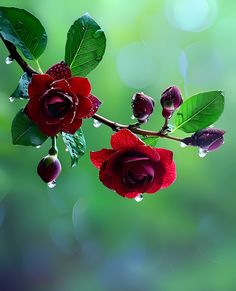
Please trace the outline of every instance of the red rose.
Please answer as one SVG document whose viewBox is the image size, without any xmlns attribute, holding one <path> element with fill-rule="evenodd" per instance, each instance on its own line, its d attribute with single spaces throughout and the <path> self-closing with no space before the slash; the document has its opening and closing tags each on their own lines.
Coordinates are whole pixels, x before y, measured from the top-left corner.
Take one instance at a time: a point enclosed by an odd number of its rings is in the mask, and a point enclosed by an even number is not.
<svg viewBox="0 0 236 291">
<path fill-rule="evenodd" d="M 71 77 L 71 72 L 69 67 L 63 62 L 62 62 L 53 66 L 44 74 L 34 74 L 28 88 L 29 102 L 26 107 L 25 111 L 31 120 L 36 123 L 43 133 L 49 136 L 53 136 L 62 131 L 73 134 L 82 125 L 82 118 L 87 118 L 92 116 L 97 110 L 101 103 L 96 97 L 90 94 L 91 88 L 90 84 L 87 78 L 79 77 Z"/>
<path fill-rule="evenodd" d="M 173 160 L 173 153 L 169 150 L 147 146 L 135 135 L 127 129 L 123 129 L 112 135 L 111 140 L 112 149 L 105 149 L 95 152 L 91 152 L 90 158 L 95 167 L 100 168 L 99 176 L 102 183 L 109 188 L 116 191 L 119 195 L 130 198 L 135 198 L 140 194 L 145 192 L 150 193 L 154 193 L 163 188 L 170 186 L 175 181 L 176 173 L 175 164 Z"/>
</svg>

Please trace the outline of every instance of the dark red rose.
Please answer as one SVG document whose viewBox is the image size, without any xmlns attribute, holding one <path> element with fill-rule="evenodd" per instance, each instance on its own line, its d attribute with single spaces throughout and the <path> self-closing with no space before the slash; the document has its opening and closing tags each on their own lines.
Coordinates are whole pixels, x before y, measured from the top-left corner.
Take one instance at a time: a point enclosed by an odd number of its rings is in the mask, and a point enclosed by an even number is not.
<svg viewBox="0 0 236 291">
<path fill-rule="evenodd" d="M 37 168 L 37 172 L 38 174 L 44 182 L 49 183 L 54 181 L 59 175 L 61 171 L 61 166 L 60 162 L 57 157 L 57 155 L 48 155 L 42 159 L 39 163 Z"/>
<path fill-rule="evenodd" d="M 169 186 L 175 181 L 176 173 L 175 164 L 173 160 L 173 153 L 168 150 L 160 148 L 154 148 L 147 146 L 135 135 L 127 129 L 123 129 L 111 136 L 111 145 L 112 149 L 103 149 L 99 151 L 90 153 L 90 158 L 95 167 L 100 168 L 99 176 L 102 183 L 107 187 L 115 191 L 120 195 L 129 198 L 134 198 L 145 192 L 151 194 Z"/>
<path fill-rule="evenodd" d="M 34 74 L 28 88 L 28 92 L 30 100 L 25 109 L 26 113 L 32 121 L 36 123 L 43 133 L 49 136 L 53 136 L 62 131 L 74 134 L 77 129 L 81 126 L 83 118 L 91 117 L 98 109 L 101 103 L 96 97 L 90 94 L 91 88 L 90 84 L 87 78 L 79 77 L 71 77 L 71 72 L 69 67 L 63 62 L 62 62 L 53 66 L 44 74 Z"/>
</svg>

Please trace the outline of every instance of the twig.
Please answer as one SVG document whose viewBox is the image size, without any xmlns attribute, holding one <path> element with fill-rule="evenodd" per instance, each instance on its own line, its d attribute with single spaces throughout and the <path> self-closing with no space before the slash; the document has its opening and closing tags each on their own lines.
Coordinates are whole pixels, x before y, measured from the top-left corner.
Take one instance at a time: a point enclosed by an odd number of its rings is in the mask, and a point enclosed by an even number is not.
<svg viewBox="0 0 236 291">
<path fill-rule="evenodd" d="M 134 133 L 137 134 L 141 135 L 145 137 L 147 136 L 151 136 L 165 138 L 177 141 L 182 142 L 182 139 L 170 136 L 167 135 L 162 133 L 162 129 L 161 131 L 153 131 L 140 129 L 137 125 L 126 125 L 118 123 L 117 123 L 106 118 L 97 114 L 94 114 L 92 117 L 96 120 L 104 124 L 109 127 L 113 130 L 115 131 L 119 131 L 121 129 L 128 129 Z"/>
<path fill-rule="evenodd" d="M 4 39 L 0 33 L 0 36 L 3 42 L 8 50 L 10 54 L 10 57 L 16 61 L 22 69 L 25 72 L 29 75 L 31 76 L 33 74 L 38 74 L 38 72 L 36 71 L 30 66 L 26 63 L 17 51 L 15 46 L 10 42 Z"/>
</svg>

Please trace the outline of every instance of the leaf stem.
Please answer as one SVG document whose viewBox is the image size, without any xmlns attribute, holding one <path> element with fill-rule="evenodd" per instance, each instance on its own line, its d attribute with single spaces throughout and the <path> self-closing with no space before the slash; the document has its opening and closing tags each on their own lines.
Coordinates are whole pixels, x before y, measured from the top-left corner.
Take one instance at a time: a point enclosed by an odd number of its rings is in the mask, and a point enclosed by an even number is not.
<svg viewBox="0 0 236 291">
<path fill-rule="evenodd" d="M 43 74 L 43 72 L 40 65 L 38 60 L 35 60 L 35 62 L 37 66 L 38 70 L 40 73 L 41 74 Z"/>
</svg>

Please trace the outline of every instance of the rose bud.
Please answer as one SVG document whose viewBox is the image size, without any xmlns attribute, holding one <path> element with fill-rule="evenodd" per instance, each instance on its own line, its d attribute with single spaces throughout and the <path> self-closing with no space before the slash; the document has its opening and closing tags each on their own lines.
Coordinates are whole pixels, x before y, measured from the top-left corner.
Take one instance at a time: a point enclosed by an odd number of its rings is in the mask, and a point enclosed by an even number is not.
<svg viewBox="0 0 236 291">
<path fill-rule="evenodd" d="M 208 152 L 217 150 L 224 142 L 224 135 L 225 131 L 223 130 L 218 129 L 214 128 L 207 128 L 200 130 L 195 133 L 190 137 L 183 139 L 183 143 L 187 144 L 185 145 L 197 146 L 201 149 L 202 149 L 201 153 L 205 152 L 206 153 Z"/>
<path fill-rule="evenodd" d="M 39 163 L 37 168 L 37 172 L 38 174 L 44 182 L 49 183 L 53 182 L 59 175 L 61 171 L 61 165 L 59 160 L 57 157 L 57 155 L 48 155 L 42 159 Z"/>
<path fill-rule="evenodd" d="M 180 107 L 180 106 L 183 102 L 183 100 L 180 91 L 177 87 L 173 86 L 171 86 L 164 91 L 161 96 L 160 102 L 163 108 L 162 114 L 164 118 L 170 118 L 175 110 Z"/>
<path fill-rule="evenodd" d="M 176 173 L 175 164 L 173 160 L 173 153 L 168 150 L 160 148 L 155 148 L 145 145 L 143 141 L 130 131 L 127 129 L 123 129 L 112 135 L 111 140 L 112 149 L 103 149 L 99 151 L 90 153 L 90 158 L 94 166 L 99 169 L 99 178 L 104 185 L 124 197 L 131 198 L 135 198 L 136 201 L 141 201 L 143 197 L 139 194 L 146 193 L 152 194 L 164 188 L 168 187 L 175 181 Z"/>
<path fill-rule="evenodd" d="M 48 69 L 45 74 L 33 74 L 32 78 L 28 86 L 29 101 L 25 108 L 25 112 L 28 116 L 40 129 L 46 136 L 54 136 L 60 132 L 64 132 L 73 134 L 81 127 L 83 118 L 90 118 L 98 109 L 101 103 L 96 97 L 91 94 L 91 87 L 87 78 L 81 77 L 72 77 L 70 68 L 65 62 L 61 62 Z"/>
<path fill-rule="evenodd" d="M 137 118 L 140 123 L 146 122 L 150 115 L 152 114 L 155 104 L 154 100 L 149 96 L 148 96 L 143 93 L 137 93 L 133 95 L 132 100 L 132 108 L 134 117 Z"/>
</svg>

